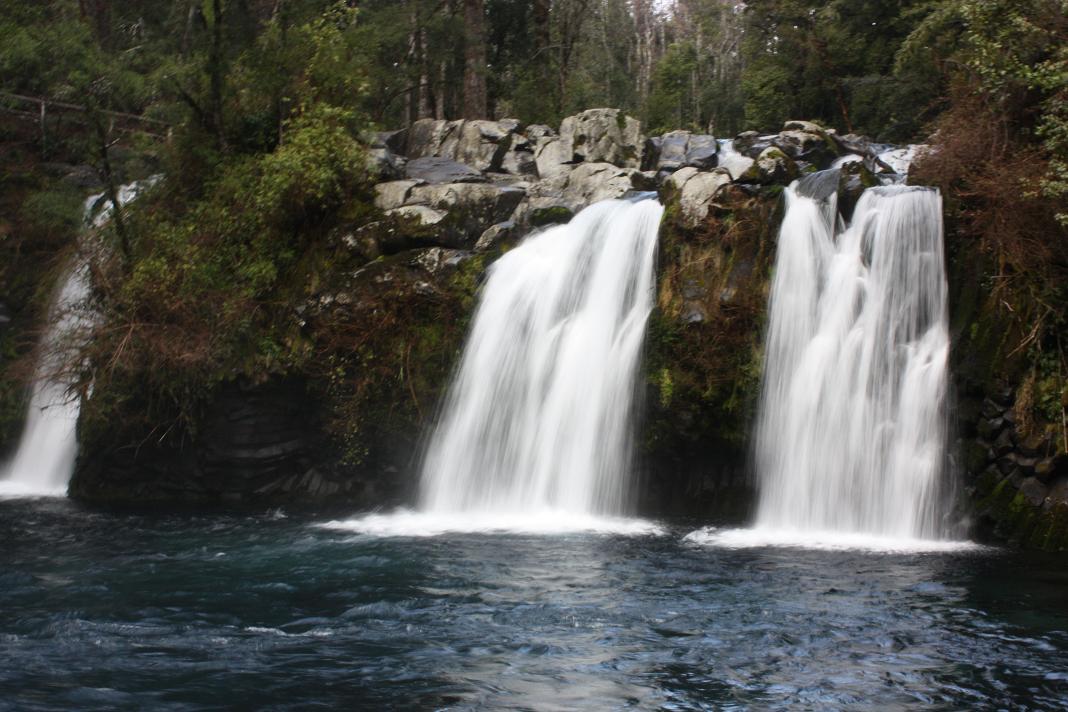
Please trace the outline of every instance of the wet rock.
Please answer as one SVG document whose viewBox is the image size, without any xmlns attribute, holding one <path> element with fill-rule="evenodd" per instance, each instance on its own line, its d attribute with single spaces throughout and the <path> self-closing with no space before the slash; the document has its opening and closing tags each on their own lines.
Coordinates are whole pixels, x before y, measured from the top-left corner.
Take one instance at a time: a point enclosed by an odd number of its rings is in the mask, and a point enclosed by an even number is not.
<svg viewBox="0 0 1068 712">
<path fill-rule="evenodd" d="M 796 163 L 782 151 L 775 147 L 768 147 L 759 154 L 753 167 L 738 179 L 742 182 L 765 185 L 776 184 L 787 184 L 798 176 L 798 171 Z"/>
<path fill-rule="evenodd" d="M 983 402 L 981 411 L 981 415 L 985 418 L 990 419 L 1001 417 L 1004 412 L 1005 408 L 1000 406 L 991 399 L 987 398 Z"/>
<path fill-rule="evenodd" d="M 1019 487 L 1019 491 L 1032 506 L 1038 507 L 1042 505 L 1046 498 L 1049 492 L 1049 488 L 1034 477 L 1028 477 L 1022 481 Z"/>
<path fill-rule="evenodd" d="M 1068 478 L 1058 479 L 1049 489 L 1046 498 L 1043 503 L 1043 509 L 1048 511 L 1054 507 L 1068 505 Z"/>
<path fill-rule="evenodd" d="M 405 174 L 408 179 L 421 181 L 432 184 L 449 183 L 475 183 L 487 181 L 481 172 L 471 167 L 447 158 L 433 157 L 423 157 L 408 161 L 405 167 Z"/>
<path fill-rule="evenodd" d="M 993 447 L 994 451 L 999 457 L 1007 454 L 1013 451 L 1014 447 L 1009 430 L 1003 430 L 994 442 Z"/>
<path fill-rule="evenodd" d="M 732 145 L 735 151 L 745 156 L 755 159 L 762 151 L 771 146 L 775 135 L 762 135 L 755 131 L 747 131 L 737 135 L 733 140 Z"/>
<path fill-rule="evenodd" d="M 996 418 L 992 419 L 983 419 L 978 422 L 977 430 L 980 436 L 988 440 L 993 440 L 1005 428 L 1005 421 L 1001 418 Z"/>
</svg>

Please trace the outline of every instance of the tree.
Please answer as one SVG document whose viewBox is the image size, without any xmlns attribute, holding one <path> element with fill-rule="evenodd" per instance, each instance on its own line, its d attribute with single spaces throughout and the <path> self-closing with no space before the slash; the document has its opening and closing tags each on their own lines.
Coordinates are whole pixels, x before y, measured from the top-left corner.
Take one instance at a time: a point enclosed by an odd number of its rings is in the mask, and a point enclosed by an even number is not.
<svg viewBox="0 0 1068 712">
<path fill-rule="evenodd" d="M 463 113 L 464 118 L 473 119 L 485 118 L 487 114 L 486 63 L 486 51 L 484 11 L 483 0 L 464 0 L 464 15 L 465 37 L 464 48 Z"/>
</svg>

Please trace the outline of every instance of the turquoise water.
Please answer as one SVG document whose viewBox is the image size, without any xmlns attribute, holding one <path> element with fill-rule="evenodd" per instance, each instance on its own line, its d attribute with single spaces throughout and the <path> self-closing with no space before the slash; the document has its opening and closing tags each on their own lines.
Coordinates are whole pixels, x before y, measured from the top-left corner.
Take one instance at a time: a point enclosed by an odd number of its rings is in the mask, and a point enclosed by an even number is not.
<svg viewBox="0 0 1068 712">
<path fill-rule="evenodd" d="M 424 537 L 377 537 L 321 528 L 331 516 L 285 514 L 135 515 L 88 511 L 64 500 L 0 501 L 0 709 L 430 709 L 1062 709 L 1068 707 L 1068 572 L 1058 560 L 1005 551 L 893 554 L 759 547 L 724 549 L 687 543 L 682 537 L 705 522 L 665 522 L 662 533 L 525 535 L 459 534 Z"/>
</svg>

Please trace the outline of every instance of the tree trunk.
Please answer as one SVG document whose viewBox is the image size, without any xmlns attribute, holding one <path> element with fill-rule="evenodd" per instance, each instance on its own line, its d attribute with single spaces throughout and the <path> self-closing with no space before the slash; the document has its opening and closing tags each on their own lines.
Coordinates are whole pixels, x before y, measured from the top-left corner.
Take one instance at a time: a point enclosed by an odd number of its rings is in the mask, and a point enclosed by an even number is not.
<svg viewBox="0 0 1068 712">
<path fill-rule="evenodd" d="M 465 44 L 464 48 L 463 117 L 469 119 L 487 118 L 486 59 L 486 43 L 484 21 L 484 0 L 464 0 Z"/>
<path fill-rule="evenodd" d="M 224 13 L 221 0 L 212 0 L 212 36 L 208 61 L 209 65 L 208 69 L 210 80 L 210 106 L 211 118 L 218 148 L 224 150 L 226 145 L 223 119 L 223 104 L 224 60 L 223 56 L 224 30 Z"/>
</svg>

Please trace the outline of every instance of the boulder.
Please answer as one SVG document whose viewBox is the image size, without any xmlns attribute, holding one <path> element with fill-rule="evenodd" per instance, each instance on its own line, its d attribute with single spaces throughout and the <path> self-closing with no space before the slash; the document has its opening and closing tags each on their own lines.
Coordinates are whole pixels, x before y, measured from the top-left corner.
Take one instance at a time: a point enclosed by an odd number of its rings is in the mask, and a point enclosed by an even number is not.
<svg viewBox="0 0 1068 712">
<path fill-rule="evenodd" d="M 487 252 L 497 247 L 507 240 L 514 239 L 517 235 L 516 224 L 514 220 L 508 220 L 503 222 L 497 223 L 486 229 L 479 238 L 474 247 L 474 252 Z"/>
<path fill-rule="evenodd" d="M 415 180 L 400 180 L 381 183 L 374 185 L 375 196 L 374 204 L 377 208 L 384 211 L 397 208 L 405 204 L 410 197 L 412 188 L 423 183 L 423 181 Z"/>
<path fill-rule="evenodd" d="M 646 142 L 646 152 L 645 167 L 657 171 L 674 171 L 685 166 L 691 166 L 702 169 L 711 169 L 717 166 L 718 143 L 712 135 L 694 135 L 687 131 L 673 131 L 655 139 L 651 139 Z"/>
<path fill-rule="evenodd" d="M 572 157 L 565 145 L 559 138 L 546 136 L 537 139 L 537 143 L 534 153 L 535 165 L 539 176 L 543 178 L 551 178 L 566 173 L 572 169 L 569 163 Z"/>
<path fill-rule="evenodd" d="M 484 183 L 422 184 L 412 188 L 405 207 L 396 209 L 420 218 L 423 225 L 440 225 L 442 229 L 438 237 L 441 244 L 454 247 L 472 247 L 489 226 L 508 220 L 525 195 L 525 191 L 521 188 Z M 436 220 L 438 213 L 446 215 L 440 221 Z"/>
<path fill-rule="evenodd" d="M 406 205 L 385 211 L 387 215 L 415 221 L 418 226 L 432 226 L 441 225 L 448 215 L 446 211 L 436 210 L 424 205 Z"/>
<path fill-rule="evenodd" d="M 430 274 L 436 276 L 447 270 L 454 268 L 472 257 L 471 251 L 434 247 L 419 251 L 411 261 L 412 265 L 421 268 Z"/>
<path fill-rule="evenodd" d="M 1049 488 L 1034 477 L 1028 477 L 1022 481 L 1019 487 L 1019 491 L 1028 502 L 1033 506 L 1038 507 L 1042 505 L 1046 498 L 1049 492 Z"/>
<path fill-rule="evenodd" d="M 405 174 L 408 179 L 424 181 L 433 184 L 469 182 L 483 182 L 487 179 L 477 170 L 471 167 L 447 158 L 437 157 L 422 157 L 407 161 L 405 168 Z"/>
<path fill-rule="evenodd" d="M 777 147 L 772 146 L 763 150 L 757 158 L 754 165 L 739 178 L 739 182 L 754 183 L 763 185 L 776 184 L 787 184 L 798 176 L 798 169 L 795 162 Z"/>
<path fill-rule="evenodd" d="M 782 131 L 773 139 L 772 143 L 790 157 L 796 160 L 804 161 L 813 165 L 818 169 L 827 168 L 841 152 L 836 143 L 830 139 L 827 131 L 814 123 L 802 121 L 787 121 Z"/>
<path fill-rule="evenodd" d="M 609 163 L 621 167 L 640 168 L 645 143 L 640 122 L 616 109 L 591 109 L 564 119 L 560 129 L 560 139 L 563 151 L 569 162 Z"/>
<path fill-rule="evenodd" d="M 618 167 L 610 163 L 583 163 L 577 166 L 568 175 L 563 194 L 580 208 L 602 200 L 618 198 L 633 190 L 647 190 L 651 188 L 647 176 L 638 170 Z"/>
<path fill-rule="evenodd" d="M 514 142 L 513 146 L 504 154 L 500 164 L 500 170 L 508 174 L 519 176 L 538 176 L 538 168 L 533 151 L 526 148 L 517 148 Z M 528 145 L 524 140 L 524 145 Z"/>
<path fill-rule="evenodd" d="M 414 159 L 433 157 L 449 159 L 465 164 L 478 171 L 499 170 L 504 156 L 511 144 L 511 136 L 519 130 L 520 123 L 513 119 L 497 121 L 483 120 L 462 120 L 448 121 L 429 119 L 417 120 L 408 130 L 405 146 L 408 157 Z"/>
<path fill-rule="evenodd" d="M 367 167 L 370 174 L 381 180 L 392 180 L 403 177 L 406 160 L 403 156 L 399 156 L 387 148 L 381 147 L 372 147 L 367 150 Z"/>
<path fill-rule="evenodd" d="M 705 220 L 715 197 L 723 188 L 732 184 L 730 172 L 720 168 L 710 172 L 702 172 L 692 167 L 686 167 L 673 174 L 668 182 L 679 191 L 679 202 L 684 222 L 690 226 L 696 226 Z"/>
<path fill-rule="evenodd" d="M 771 146 L 775 136 L 773 135 L 762 135 L 755 131 L 747 131 L 737 135 L 733 140 L 732 145 L 733 149 L 738 153 L 751 158 L 756 159 L 762 151 Z"/>
</svg>

